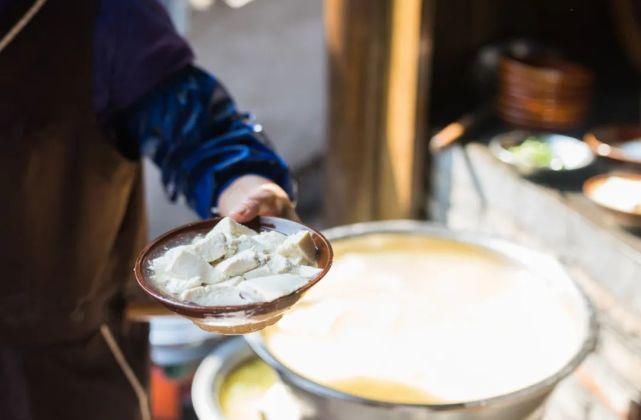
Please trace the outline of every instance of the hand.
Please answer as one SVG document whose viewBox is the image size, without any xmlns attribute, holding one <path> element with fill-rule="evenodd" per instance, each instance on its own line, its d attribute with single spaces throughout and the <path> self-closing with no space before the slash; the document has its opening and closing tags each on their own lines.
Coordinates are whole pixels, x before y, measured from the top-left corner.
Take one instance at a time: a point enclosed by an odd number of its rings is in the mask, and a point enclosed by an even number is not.
<svg viewBox="0 0 641 420">
<path fill-rule="evenodd" d="M 224 189 L 219 198 L 218 205 L 218 209 L 221 215 L 231 217 L 238 222 L 246 222 L 260 215 L 281 217 L 293 220 L 300 220 L 288 195 L 283 189 L 271 180 L 255 175 L 246 175 L 237 179 Z"/>
</svg>

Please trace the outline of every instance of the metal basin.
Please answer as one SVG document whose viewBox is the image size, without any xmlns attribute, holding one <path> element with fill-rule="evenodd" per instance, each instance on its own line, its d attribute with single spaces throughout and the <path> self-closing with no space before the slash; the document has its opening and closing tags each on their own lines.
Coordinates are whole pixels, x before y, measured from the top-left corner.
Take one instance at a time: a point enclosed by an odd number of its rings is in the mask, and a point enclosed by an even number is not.
<svg viewBox="0 0 641 420">
<path fill-rule="evenodd" d="M 245 337 L 252 348 L 261 358 L 273 367 L 301 404 L 306 419 L 324 419 L 341 420 L 366 419 L 370 420 L 387 419 L 412 420 L 465 420 L 469 419 L 516 420 L 541 418 L 544 401 L 559 382 L 575 370 L 595 346 L 597 326 L 591 304 L 559 263 L 553 257 L 504 241 L 472 233 L 455 232 L 429 223 L 406 221 L 392 221 L 357 224 L 327 230 L 325 234 L 328 239 L 335 240 L 373 233 L 394 232 L 448 239 L 479 246 L 492 250 L 524 265 L 529 269 L 553 278 L 560 297 L 570 305 L 585 332 L 580 348 L 563 367 L 553 374 L 537 383 L 510 393 L 482 400 L 440 404 L 402 404 L 377 401 L 350 395 L 313 382 L 291 370 L 272 355 L 262 339 L 259 332 Z"/>
</svg>

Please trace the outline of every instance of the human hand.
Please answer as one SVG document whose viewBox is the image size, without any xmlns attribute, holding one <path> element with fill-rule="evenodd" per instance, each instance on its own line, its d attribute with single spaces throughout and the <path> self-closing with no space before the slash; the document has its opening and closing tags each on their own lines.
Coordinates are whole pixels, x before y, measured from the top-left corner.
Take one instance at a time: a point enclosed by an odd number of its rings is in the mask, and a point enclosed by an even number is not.
<svg viewBox="0 0 641 420">
<path fill-rule="evenodd" d="M 230 217 L 239 222 L 246 222 L 258 216 L 274 216 L 281 217 L 293 220 L 300 220 L 288 195 L 281 187 L 269 179 L 255 175 L 245 175 L 237 179 L 224 189 L 219 198 L 218 205 L 218 209 L 221 215 Z"/>
</svg>

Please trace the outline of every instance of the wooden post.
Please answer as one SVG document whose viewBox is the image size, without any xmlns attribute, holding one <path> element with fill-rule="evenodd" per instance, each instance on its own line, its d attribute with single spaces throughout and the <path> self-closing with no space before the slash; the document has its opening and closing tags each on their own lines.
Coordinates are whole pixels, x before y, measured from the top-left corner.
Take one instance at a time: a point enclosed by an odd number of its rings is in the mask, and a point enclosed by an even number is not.
<svg viewBox="0 0 641 420">
<path fill-rule="evenodd" d="M 329 67 L 329 89 L 327 183 L 327 215 L 330 225 L 376 219 L 409 218 L 418 216 L 423 208 L 425 179 L 424 162 L 425 125 L 427 116 L 427 88 L 429 77 L 429 60 L 431 53 L 431 21 L 433 0 L 327 0 L 325 13 Z"/>
</svg>

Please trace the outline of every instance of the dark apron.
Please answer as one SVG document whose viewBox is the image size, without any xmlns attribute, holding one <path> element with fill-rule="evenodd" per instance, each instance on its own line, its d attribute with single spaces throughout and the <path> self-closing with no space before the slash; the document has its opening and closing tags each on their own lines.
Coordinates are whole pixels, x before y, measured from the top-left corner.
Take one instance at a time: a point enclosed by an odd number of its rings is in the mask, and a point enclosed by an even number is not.
<svg viewBox="0 0 641 420">
<path fill-rule="evenodd" d="M 147 327 L 127 324 L 121 317 L 126 291 L 130 286 L 134 257 L 146 240 L 140 162 L 125 159 L 115 146 L 116 140 L 98 125 L 92 103 L 92 52 L 95 3 L 89 0 L 49 0 L 30 23 L 0 55 L 0 191 L 3 197 L 0 210 L 0 419 L 133 419 L 139 417 L 138 399 L 99 332 L 100 325 L 108 324 L 139 379 L 147 375 Z M 18 6 L 0 20 L 0 36 L 5 34 L 33 2 L 13 1 Z"/>
</svg>

